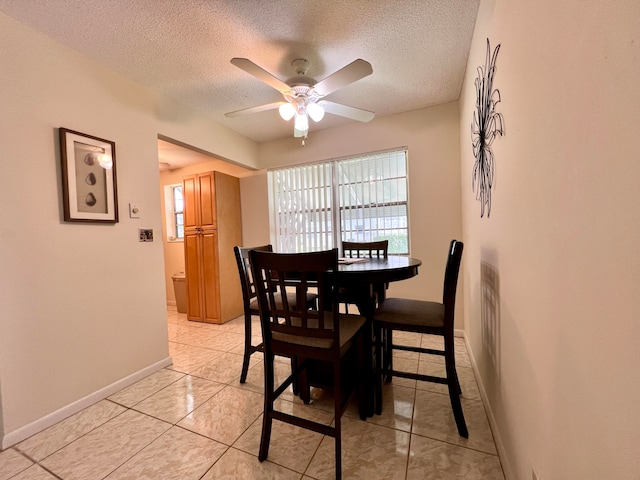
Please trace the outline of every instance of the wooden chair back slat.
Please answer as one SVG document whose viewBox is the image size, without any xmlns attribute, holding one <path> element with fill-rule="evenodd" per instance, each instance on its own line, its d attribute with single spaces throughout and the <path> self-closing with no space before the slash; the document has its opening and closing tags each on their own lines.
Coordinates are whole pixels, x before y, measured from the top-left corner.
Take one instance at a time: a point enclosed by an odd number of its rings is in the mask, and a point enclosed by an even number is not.
<svg viewBox="0 0 640 480">
<path fill-rule="evenodd" d="M 388 240 L 381 240 L 383 241 L 361 242 L 342 241 L 343 256 L 351 258 L 369 257 L 386 258 L 388 257 Z"/>
<path fill-rule="evenodd" d="M 251 253 L 251 266 L 253 270 L 258 294 L 258 303 L 262 302 L 267 307 L 262 312 L 263 334 L 272 337 L 274 333 L 319 339 L 333 340 L 333 348 L 339 348 L 339 329 L 333 329 L 338 322 L 337 300 L 334 283 L 338 267 L 338 250 L 333 250 L 303 254 L 279 254 L 256 251 Z M 295 289 L 296 305 L 304 305 L 309 291 L 315 289 L 317 296 L 317 307 L 310 309 L 293 307 L 288 300 L 286 292 Z M 267 311 L 269 318 L 264 318 Z"/>
</svg>

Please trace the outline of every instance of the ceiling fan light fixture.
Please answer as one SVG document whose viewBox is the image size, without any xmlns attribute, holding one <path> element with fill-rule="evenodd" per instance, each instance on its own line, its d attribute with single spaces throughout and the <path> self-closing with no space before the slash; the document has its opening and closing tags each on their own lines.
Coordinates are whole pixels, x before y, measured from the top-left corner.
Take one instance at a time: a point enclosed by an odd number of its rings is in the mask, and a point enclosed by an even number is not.
<svg viewBox="0 0 640 480">
<path fill-rule="evenodd" d="M 324 117 L 326 110 L 330 113 L 363 122 L 371 120 L 375 114 L 368 111 L 321 99 L 335 91 L 353 83 L 373 73 L 371 65 L 364 60 L 358 59 L 331 74 L 318 82 L 313 78 L 306 76 L 310 64 L 306 59 L 298 58 L 293 61 L 292 65 L 297 76 L 284 82 L 247 58 L 231 58 L 231 63 L 280 92 L 284 98 L 285 102 L 274 102 L 256 107 L 225 113 L 226 117 L 234 117 L 243 114 L 260 112 L 277 108 L 282 119 L 286 121 L 294 119 L 294 137 L 303 137 L 303 147 L 308 133 L 310 116 L 314 122 L 320 122 Z"/>
<path fill-rule="evenodd" d="M 307 112 L 309 117 L 316 122 L 320 122 L 323 118 L 325 113 L 324 109 L 321 104 L 315 103 L 309 103 L 307 106 Z"/>
<path fill-rule="evenodd" d="M 292 120 L 291 119 L 296 113 L 296 107 L 291 103 L 283 103 L 279 108 L 279 113 L 282 119 L 286 121 Z"/>
<path fill-rule="evenodd" d="M 294 129 L 298 131 L 305 132 L 305 135 L 308 130 L 309 126 L 309 123 L 307 115 L 305 113 L 301 114 L 299 113 L 295 115 L 294 125 Z"/>
</svg>

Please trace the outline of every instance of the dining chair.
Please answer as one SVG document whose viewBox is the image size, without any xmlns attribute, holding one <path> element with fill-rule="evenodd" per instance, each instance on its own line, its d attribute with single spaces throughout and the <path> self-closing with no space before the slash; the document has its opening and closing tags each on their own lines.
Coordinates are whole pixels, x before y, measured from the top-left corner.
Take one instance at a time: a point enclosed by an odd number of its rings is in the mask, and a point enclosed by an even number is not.
<svg viewBox="0 0 640 480">
<path fill-rule="evenodd" d="M 382 241 L 360 242 L 343 241 L 342 246 L 343 256 L 346 258 L 388 258 L 388 240 L 380 240 Z M 345 304 L 345 310 L 348 314 L 348 304 L 356 304 L 359 297 L 357 293 L 346 287 L 340 289 L 340 303 Z M 384 300 L 388 284 L 374 286 L 373 294 L 375 303 L 380 302 Z"/>
<path fill-rule="evenodd" d="M 375 359 L 376 366 L 375 371 L 376 413 L 381 414 L 383 377 L 389 378 L 393 376 L 438 383 L 447 385 L 454 416 L 459 435 L 468 439 L 468 432 L 460 399 L 461 390 L 455 364 L 454 331 L 454 318 L 457 284 L 464 243 L 453 239 L 450 243 L 445 271 L 442 302 L 396 298 L 388 298 L 378 306 L 373 315 L 373 323 L 375 338 L 384 338 L 383 331 L 400 331 L 443 336 L 445 349 L 436 349 L 399 345 L 377 341 L 375 345 L 376 352 Z M 444 356 L 446 376 L 442 377 L 394 370 L 391 362 L 386 360 L 393 355 L 393 350 L 399 350 Z"/>
<path fill-rule="evenodd" d="M 365 418 L 364 403 L 365 327 L 366 319 L 362 316 L 339 313 L 337 292 L 338 258 L 338 250 L 292 254 L 276 253 L 253 250 L 249 253 L 250 261 L 257 292 L 264 343 L 265 397 L 261 442 L 258 458 L 263 462 L 268 456 L 273 419 L 317 432 L 334 438 L 335 448 L 335 479 L 341 479 L 341 419 L 350 397 L 356 390 L 359 394 L 361 418 Z M 319 423 L 274 409 L 274 401 L 300 376 L 305 376 L 313 384 L 314 365 L 322 365 L 328 373 L 325 386 L 333 392 L 334 414 L 333 426 Z M 274 359 L 276 355 L 298 359 L 295 370 L 279 385 L 275 386 L 274 369 Z M 296 299 L 304 299 L 310 289 L 317 292 L 317 309 L 294 309 L 284 293 L 286 287 L 295 288 Z"/>
<path fill-rule="evenodd" d="M 264 352 L 263 342 L 254 345 L 252 341 L 252 316 L 258 316 L 259 312 L 258 303 L 255 286 L 249 263 L 249 250 L 253 250 L 273 252 L 272 244 L 246 248 L 235 246 L 234 251 L 240 279 L 243 298 L 245 334 L 243 362 L 240 379 L 240 383 L 245 383 L 250 362 L 250 357 L 254 352 Z M 309 293 L 305 300 L 305 305 L 309 308 L 315 307 L 316 296 L 314 293 Z M 297 308 L 297 304 L 295 294 L 289 292 L 287 297 L 293 308 Z"/>
<path fill-rule="evenodd" d="M 388 240 L 381 240 L 383 241 L 360 242 L 344 241 L 342 242 L 343 256 L 351 258 L 370 257 L 379 257 L 387 258 L 388 254 Z"/>
</svg>

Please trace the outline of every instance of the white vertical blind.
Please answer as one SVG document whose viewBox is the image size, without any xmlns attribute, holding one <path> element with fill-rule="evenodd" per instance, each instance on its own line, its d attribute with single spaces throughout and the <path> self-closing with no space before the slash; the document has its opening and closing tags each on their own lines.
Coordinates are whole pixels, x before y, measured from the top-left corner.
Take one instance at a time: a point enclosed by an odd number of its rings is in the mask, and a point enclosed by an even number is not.
<svg viewBox="0 0 640 480">
<path fill-rule="evenodd" d="M 342 240 L 359 241 L 390 240 L 389 254 L 409 254 L 407 175 L 407 150 L 403 149 L 320 163 L 268 171 L 269 191 L 272 208 L 270 215 L 273 236 L 272 241 L 277 251 L 294 253 L 323 250 L 339 246 Z"/>
</svg>

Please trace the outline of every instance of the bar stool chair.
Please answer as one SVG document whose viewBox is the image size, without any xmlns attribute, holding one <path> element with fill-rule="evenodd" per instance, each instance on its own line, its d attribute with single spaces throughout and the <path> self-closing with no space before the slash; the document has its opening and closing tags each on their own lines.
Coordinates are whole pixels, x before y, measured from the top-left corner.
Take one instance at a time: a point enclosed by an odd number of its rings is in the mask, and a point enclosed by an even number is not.
<svg viewBox="0 0 640 480">
<path fill-rule="evenodd" d="M 382 241 L 361 242 L 342 241 L 342 246 L 343 256 L 346 258 L 388 258 L 388 240 L 380 240 Z M 345 310 L 348 314 L 348 305 L 355 303 L 356 296 L 352 295 L 348 288 L 340 288 L 340 302 L 345 305 Z M 375 302 L 383 302 L 388 284 L 375 286 L 373 293 L 375 296 Z"/>
<path fill-rule="evenodd" d="M 427 301 L 399 298 L 387 298 L 375 311 L 373 317 L 374 332 L 377 339 L 385 338 L 381 331 L 402 331 L 443 336 L 444 340 L 444 350 L 396 345 L 391 342 L 376 341 L 376 361 L 375 384 L 377 413 L 381 414 L 382 390 L 383 377 L 389 378 L 393 376 L 438 383 L 447 385 L 450 399 L 459 435 L 468 439 L 468 432 L 460 400 L 461 389 L 455 366 L 454 325 L 455 302 L 458 277 L 464 243 L 453 239 L 450 243 L 444 278 L 443 298 L 442 302 Z M 445 357 L 446 377 L 441 377 L 405 372 L 394 370 L 390 361 L 394 349 L 443 356 Z"/>
<path fill-rule="evenodd" d="M 273 252 L 272 244 L 246 248 L 235 246 L 234 250 L 242 289 L 244 312 L 245 336 L 243 362 L 240 379 L 240 383 L 245 383 L 250 362 L 250 357 L 254 352 L 264 352 L 263 341 L 255 345 L 252 342 L 252 316 L 258 316 L 259 312 L 257 296 L 255 286 L 249 264 L 249 251 L 253 250 Z M 305 305 L 309 308 L 315 307 L 317 295 L 310 292 L 305 299 Z M 286 295 L 293 309 L 297 308 L 297 302 L 294 292 Z M 294 386 L 297 394 L 297 382 Z"/>
<path fill-rule="evenodd" d="M 365 317 L 339 313 L 337 292 L 338 250 L 334 249 L 329 251 L 293 254 L 282 254 L 253 250 L 249 252 L 251 267 L 258 297 L 262 332 L 264 341 L 265 397 L 261 442 L 258 458 L 263 462 L 268 456 L 273 419 L 318 432 L 334 438 L 335 448 L 335 479 L 341 479 L 341 419 L 351 395 L 354 391 L 360 392 L 360 416 L 364 419 L 364 401 Z M 314 375 L 313 366 L 318 363 L 328 367 L 328 386 L 333 392 L 335 418 L 332 427 L 274 409 L 274 402 L 296 379 Z M 274 370 L 274 359 L 276 355 L 299 359 L 292 374 L 279 385 L 275 385 Z M 317 309 L 294 309 L 284 293 L 286 287 L 295 289 L 298 303 L 304 300 L 311 289 L 317 292 Z"/>
</svg>

